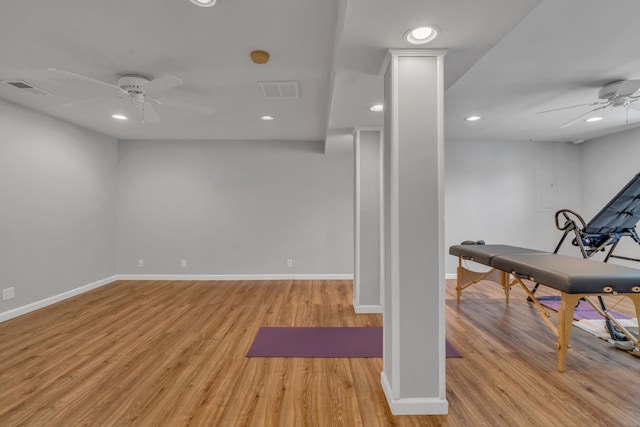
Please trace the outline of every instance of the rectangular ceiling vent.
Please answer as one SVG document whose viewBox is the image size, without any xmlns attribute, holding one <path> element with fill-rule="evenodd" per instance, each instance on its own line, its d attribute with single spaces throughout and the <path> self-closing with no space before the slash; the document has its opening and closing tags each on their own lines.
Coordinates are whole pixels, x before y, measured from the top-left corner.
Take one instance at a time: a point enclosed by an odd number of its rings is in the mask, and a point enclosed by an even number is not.
<svg viewBox="0 0 640 427">
<path fill-rule="evenodd" d="M 23 90 L 35 95 L 44 96 L 42 95 L 50 96 L 51 94 L 40 89 L 30 84 L 23 81 L 19 81 L 5 81 L 1 82 L 18 89 Z"/>
<path fill-rule="evenodd" d="M 284 99 L 291 99 L 300 98 L 300 93 L 299 82 L 295 81 L 277 81 L 267 82 L 263 81 L 258 83 L 262 91 L 263 95 L 266 99 L 273 99 L 277 98 Z"/>
</svg>

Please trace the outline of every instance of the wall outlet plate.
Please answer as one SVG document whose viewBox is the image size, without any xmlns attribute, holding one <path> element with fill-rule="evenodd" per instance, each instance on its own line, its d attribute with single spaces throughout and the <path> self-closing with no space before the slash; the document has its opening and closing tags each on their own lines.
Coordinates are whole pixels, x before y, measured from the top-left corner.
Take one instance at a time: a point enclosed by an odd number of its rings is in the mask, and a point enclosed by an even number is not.
<svg viewBox="0 0 640 427">
<path fill-rule="evenodd" d="M 13 299 L 15 296 L 15 289 L 14 287 L 11 287 L 3 289 L 2 294 L 2 300 L 5 301 L 11 299 Z"/>
<path fill-rule="evenodd" d="M 143 266 L 144 268 L 144 261 L 141 259 L 139 259 L 138 262 L 138 267 L 142 268 Z"/>
</svg>

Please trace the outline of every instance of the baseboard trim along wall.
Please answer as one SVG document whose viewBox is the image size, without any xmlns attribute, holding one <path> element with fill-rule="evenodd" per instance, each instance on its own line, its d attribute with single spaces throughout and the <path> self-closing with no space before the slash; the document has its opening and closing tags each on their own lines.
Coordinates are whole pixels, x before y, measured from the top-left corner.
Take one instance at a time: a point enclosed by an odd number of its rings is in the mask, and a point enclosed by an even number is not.
<svg viewBox="0 0 640 427">
<path fill-rule="evenodd" d="M 116 280 L 170 280 L 211 281 L 222 280 L 226 281 L 243 280 L 353 280 L 353 274 L 242 274 L 214 275 L 204 274 L 182 275 L 160 274 L 121 274 L 116 276 Z"/>
<path fill-rule="evenodd" d="M 11 319 L 45 307 L 100 287 L 113 282 L 117 280 L 117 276 L 112 276 L 107 278 L 100 280 L 91 283 L 38 301 L 0 313 L 0 323 Z"/>
<path fill-rule="evenodd" d="M 448 401 L 443 398 L 434 397 L 432 398 L 393 398 L 392 393 L 391 386 L 384 372 L 381 375 L 381 384 L 389 406 L 393 415 L 444 415 L 448 414 Z"/>
<path fill-rule="evenodd" d="M 384 307 L 381 305 L 358 305 L 354 300 L 353 305 L 353 306 L 355 313 L 361 314 L 380 313 L 384 313 Z"/>
<path fill-rule="evenodd" d="M 445 279 L 455 279 L 457 278 L 457 274 L 455 273 L 446 273 L 445 275 Z"/>
</svg>

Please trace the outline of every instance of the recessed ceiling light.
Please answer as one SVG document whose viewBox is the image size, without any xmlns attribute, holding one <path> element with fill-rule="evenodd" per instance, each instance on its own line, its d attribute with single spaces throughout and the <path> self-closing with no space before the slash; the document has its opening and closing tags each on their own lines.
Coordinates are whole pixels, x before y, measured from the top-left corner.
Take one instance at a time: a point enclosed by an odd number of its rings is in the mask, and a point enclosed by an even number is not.
<svg viewBox="0 0 640 427">
<path fill-rule="evenodd" d="M 370 107 L 370 110 L 376 112 L 381 112 L 385 109 L 384 108 L 383 104 L 375 104 Z"/>
<path fill-rule="evenodd" d="M 111 117 L 118 120 L 126 120 L 129 119 L 125 116 L 121 114 L 113 114 Z"/>
<path fill-rule="evenodd" d="M 271 121 L 275 119 L 275 117 L 267 115 L 265 115 L 261 117 L 261 119 L 267 121 Z"/>
<path fill-rule="evenodd" d="M 412 44 L 424 44 L 429 42 L 433 40 L 438 36 L 439 32 L 439 27 L 432 25 L 425 25 L 421 26 L 415 27 L 407 31 L 404 36 L 407 41 Z"/>
<path fill-rule="evenodd" d="M 473 122 L 471 121 L 477 121 L 481 119 L 481 118 L 482 117 L 475 115 L 467 117 L 464 119 L 467 121 Z"/>
<path fill-rule="evenodd" d="M 603 120 L 603 118 L 601 117 L 592 117 L 585 120 L 587 122 L 595 122 Z"/>
<path fill-rule="evenodd" d="M 205 7 L 210 7 L 216 4 L 216 0 L 190 0 L 192 3 L 198 6 Z"/>
</svg>

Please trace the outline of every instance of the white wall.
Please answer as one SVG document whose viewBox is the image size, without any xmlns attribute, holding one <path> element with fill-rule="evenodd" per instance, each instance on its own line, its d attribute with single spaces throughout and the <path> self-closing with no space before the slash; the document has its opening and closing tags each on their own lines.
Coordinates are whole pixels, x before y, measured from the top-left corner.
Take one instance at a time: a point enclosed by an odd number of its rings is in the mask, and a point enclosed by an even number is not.
<svg viewBox="0 0 640 427">
<path fill-rule="evenodd" d="M 117 142 L 114 138 L 108 137 L 0 100 L 0 288 L 15 287 L 15 299 L 0 302 L 0 313 L 30 304 L 115 275 L 115 206 Z"/>
<path fill-rule="evenodd" d="M 636 175 L 640 172 L 640 129 L 632 129 L 620 133 L 586 142 L 582 146 L 584 153 L 583 173 L 582 180 L 584 199 L 584 218 L 587 222 L 596 214 Z M 624 238 L 616 250 L 615 254 L 640 258 L 640 247 L 630 239 Z M 621 263 L 619 260 L 611 260 Z M 637 262 L 634 267 L 638 267 Z"/>
<path fill-rule="evenodd" d="M 465 240 L 484 240 L 488 243 L 504 244 L 553 251 L 562 234 L 556 229 L 553 218 L 555 211 L 562 207 L 582 211 L 582 150 L 580 146 L 567 143 L 530 142 L 445 141 L 445 234 L 446 248 Z M 455 273 L 457 258 L 448 255 L 446 271 L 449 275 Z"/>
<path fill-rule="evenodd" d="M 119 141 L 117 263 L 118 272 L 124 274 L 241 274 L 353 274 L 353 149 L 323 154 L 323 142 L 305 142 Z M 179 266 L 182 259 L 188 260 L 186 269 Z M 286 259 L 293 259 L 293 267 L 287 268 Z M 144 259 L 144 268 L 138 268 L 138 259 Z"/>
</svg>

